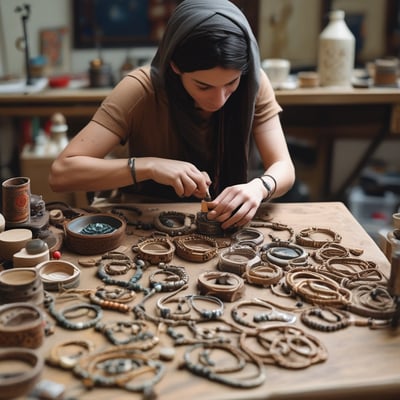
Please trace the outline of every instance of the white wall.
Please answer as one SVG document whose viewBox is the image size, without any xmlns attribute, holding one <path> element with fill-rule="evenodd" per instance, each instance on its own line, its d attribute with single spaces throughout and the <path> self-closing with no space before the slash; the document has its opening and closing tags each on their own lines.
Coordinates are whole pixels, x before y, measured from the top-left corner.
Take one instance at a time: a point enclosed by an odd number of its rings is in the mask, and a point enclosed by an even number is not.
<svg viewBox="0 0 400 400">
<path fill-rule="evenodd" d="M 260 0 L 260 15 L 259 38 L 260 51 L 262 58 L 288 58 L 294 66 L 311 66 L 317 63 L 318 40 L 321 29 L 321 19 L 322 15 L 321 6 L 322 0 Z M 365 17 L 364 28 L 367 36 L 360 54 L 360 60 L 370 61 L 383 55 L 385 47 L 385 2 L 378 0 L 332 0 L 332 9 L 340 9 L 350 13 L 363 13 Z"/>
<path fill-rule="evenodd" d="M 31 4 L 31 14 L 28 24 L 29 42 L 32 56 L 38 56 L 40 51 L 39 31 L 45 28 L 68 27 L 67 46 L 71 51 L 66 69 L 73 73 L 81 73 L 87 71 L 91 59 L 96 58 L 97 52 L 93 49 L 77 50 L 72 48 L 72 0 L 0 0 L 0 74 L 15 74 L 19 75 L 24 73 L 24 54 L 15 47 L 16 38 L 23 36 L 21 19 L 19 14 L 14 11 L 16 7 L 26 3 Z M 260 0 L 259 35 L 261 58 L 274 57 L 280 57 L 287 58 L 296 66 L 316 64 L 318 37 L 320 32 L 321 12 L 321 0 Z M 332 6 L 354 12 L 365 12 L 368 38 L 363 49 L 363 59 L 370 60 L 382 55 L 384 47 L 384 11 L 383 2 L 374 0 L 334 0 Z M 109 49 L 102 52 L 103 59 L 107 62 L 112 64 L 113 70 L 117 71 L 122 64 L 127 54 L 127 49 Z M 151 58 L 154 54 L 156 48 L 135 48 L 128 51 L 133 58 Z"/>
<path fill-rule="evenodd" d="M 50 28 L 68 27 L 69 32 L 66 38 L 68 47 L 71 51 L 67 71 L 74 73 L 79 73 L 86 72 L 89 66 L 90 60 L 97 57 L 97 52 L 93 49 L 77 50 L 72 48 L 72 0 L 0 0 L 0 35 L 4 40 L 0 42 L 0 73 L 22 75 L 24 74 L 24 53 L 16 48 L 15 43 L 18 37 L 23 37 L 23 31 L 20 13 L 14 11 L 16 7 L 26 3 L 31 5 L 31 14 L 27 24 L 27 28 L 29 36 L 30 55 L 33 57 L 40 55 L 40 48 L 39 33 L 41 29 Z M 124 60 L 127 54 L 127 49 L 108 49 L 102 51 L 102 56 L 105 62 L 111 63 L 114 71 L 118 71 Z M 143 58 L 151 58 L 154 54 L 156 48 L 137 48 L 133 49 L 129 49 L 129 53 L 132 57 Z M 3 42 L 6 55 L 1 51 Z"/>
</svg>

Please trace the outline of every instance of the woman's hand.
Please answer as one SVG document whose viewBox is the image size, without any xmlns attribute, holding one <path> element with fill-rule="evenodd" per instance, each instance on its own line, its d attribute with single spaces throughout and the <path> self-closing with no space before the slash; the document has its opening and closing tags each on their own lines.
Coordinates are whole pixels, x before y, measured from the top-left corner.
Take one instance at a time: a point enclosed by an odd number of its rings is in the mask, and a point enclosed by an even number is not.
<svg viewBox="0 0 400 400">
<path fill-rule="evenodd" d="M 182 161 L 159 158 L 151 158 L 151 178 L 158 183 L 171 186 L 173 187 L 177 195 L 181 197 L 187 197 L 194 196 L 200 199 L 204 198 L 208 192 L 208 188 L 211 184 L 211 180 L 206 172 L 198 170 L 194 165 L 188 162 Z M 144 159 L 138 159 L 139 164 Z"/>
<path fill-rule="evenodd" d="M 243 226 L 250 222 L 254 216 L 261 202 L 265 196 L 265 190 L 263 187 L 262 182 L 258 179 L 254 179 L 246 184 L 241 184 L 225 188 L 213 201 L 207 203 L 208 207 L 212 210 L 208 212 L 208 219 L 222 222 L 222 228 L 226 229 L 233 226 Z"/>
</svg>

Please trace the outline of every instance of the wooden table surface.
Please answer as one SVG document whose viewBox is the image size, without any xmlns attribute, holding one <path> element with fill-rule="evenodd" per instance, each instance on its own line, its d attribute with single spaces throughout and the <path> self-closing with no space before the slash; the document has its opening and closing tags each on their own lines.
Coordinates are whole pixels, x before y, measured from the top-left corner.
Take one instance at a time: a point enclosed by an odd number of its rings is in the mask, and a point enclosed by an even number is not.
<svg viewBox="0 0 400 400">
<path fill-rule="evenodd" d="M 266 380 L 262 386 L 252 389 L 239 389 L 206 380 L 178 367 L 182 360 L 184 348 L 177 347 L 174 361 L 166 363 L 166 372 L 160 382 L 156 384 L 155 390 L 160 400 L 184 399 L 189 396 L 191 400 L 278 399 L 391 399 L 400 398 L 400 328 L 371 329 L 367 327 L 357 327 L 351 326 L 335 332 L 328 333 L 309 329 L 297 319 L 294 325 L 317 337 L 325 346 L 328 352 L 328 359 L 324 362 L 299 370 L 290 370 L 271 365 L 265 365 Z M 343 204 L 339 202 L 307 203 L 270 204 L 266 209 L 273 220 L 291 226 L 296 233 L 311 226 L 329 228 L 342 235 L 342 245 L 349 247 L 361 248 L 365 251 L 361 258 L 377 263 L 382 272 L 389 275 L 390 265 L 384 255 Z M 90 391 L 83 390 L 79 380 L 70 372 L 46 366 L 41 379 L 49 379 L 66 385 L 67 389 L 66 394 L 83 400 L 90 399 L 102 400 L 117 399 L 141 399 L 143 394 L 127 392 L 121 389 L 97 388 Z M 93 341 L 99 350 L 113 345 L 107 343 L 103 336 L 92 328 L 80 331 L 68 331 L 56 326 L 55 334 L 46 337 L 44 343 L 38 351 L 46 357 L 53 346 L 72 339 L 87 339 Z M 216 258 L 204 263 L 190 263 L 175 256 L 171 264 L 185 266 L 190 277 L 189 286 L 183 294 L 196 293 L 196 277 L 203 272 L 216 269 Z M 175 211 L 196 213 L 199 209 L 199 204 L 188 204 L 138 204 L 143 213 L 142 219 L 151 221 L 160 211 Z M 81 267 L 81 280 L 79 288 L 95 288 L 103 284 L 96 276 L 96 267 Z M 278 302 L 282 301 L 280 297 L 273 295 L 269 289 L 246 285 L 245 299 L 260 297 Z M 149 232 L 134 230 L 128 226 L 124 245 L 119 249 L 132 256 L 131 246 L 137 242 L 139 236 L 148 236 Z M 107 320 L 132 320 L 132 314 L 127 315 L 111 311 L 106 311 L 103 318 Z M 166 334 L 160 336 L 160 344 L 149 352 L 155 355 L 161 345 L 166 346 L 172 345 Z M 63 259 L 71 261 L 78 265 L 79 256 L 63 249 Z M 146 310 L 154 307 L 154 301 L 165 293 L 157 294 L 146 303 Z M 144 285 L 149 274 L 158 268 L 153 266 L 146 270 L 141 281 Z M 230 318 L 229 309 L 236 303 L 226 303 L 224 315 Z M 265 238 L 265 243 L 269 241 L 268 236 L 269 229 L 262 228 Z M 140 301 L 142 295 L 138 294 L 132 305 Z M 273 232 L 284 237 L 287 232 Z M 49 317 L 50 322 L 55 322 Z"/>
</svg>

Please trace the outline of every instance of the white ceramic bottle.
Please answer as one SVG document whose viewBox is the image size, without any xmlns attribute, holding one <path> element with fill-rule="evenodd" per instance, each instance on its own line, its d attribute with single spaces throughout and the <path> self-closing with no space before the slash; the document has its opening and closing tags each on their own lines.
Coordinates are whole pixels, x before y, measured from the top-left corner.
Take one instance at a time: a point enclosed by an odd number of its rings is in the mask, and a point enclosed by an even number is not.
<svg viewBox="0 0 400 400">
<path fill-rule="evenodd" d="M 351 81 L 355 60 L 355 38 L 345 22 L 345 13 L 341 10 L 335 10 L 330 12 L 329 17 L 329 23 L 319 36 L 318 59 L 318 73 L 321 86 L 326 86 L 347 87 L 351 86 Z"/>
</svg>

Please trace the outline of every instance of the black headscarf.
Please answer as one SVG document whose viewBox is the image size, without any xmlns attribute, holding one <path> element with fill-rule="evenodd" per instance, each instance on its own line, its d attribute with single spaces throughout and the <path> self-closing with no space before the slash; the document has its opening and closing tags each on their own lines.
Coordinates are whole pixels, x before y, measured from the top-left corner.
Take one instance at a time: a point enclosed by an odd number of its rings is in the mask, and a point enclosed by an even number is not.
<svg viewBox="0 0 400 400">
<path fill-rule="evenodd" d="M 195 112 L 193 103 L 185 92 L 177 76 L 173 76 L 170 66 L 171 59 L 177 46 L 200 29 L 209 32 L 224 30 L 229 33 L 244 35 L 248 44 L 248 69 L 241 79 L 239 87 L 230 97 L 222 109 L 216 113 L 215 134 L 214 151 L 215 163 L 213 169 L 208 171 L 214 184 L 214 195 L 218 193 L 228 186 L 247 181 L 248 150 L 256 97 L 259 85 L 260 61 L 258 45 L 247 20 L 243 13 L 232 3 L 227 0 L 184 0 L 176 9 L 167 26 L 163 37 L 151 65 L 151 77 L 156 91 L 169 101 L 171 119 L 182 142 L 184 154 L 190 155 L 187 160 L 194 162 L 198 168 L 204 168 L 200 163 L 201 156 L 196 153 L 195 143 L 200 129 L 198 116 Z"/>
</svg>

